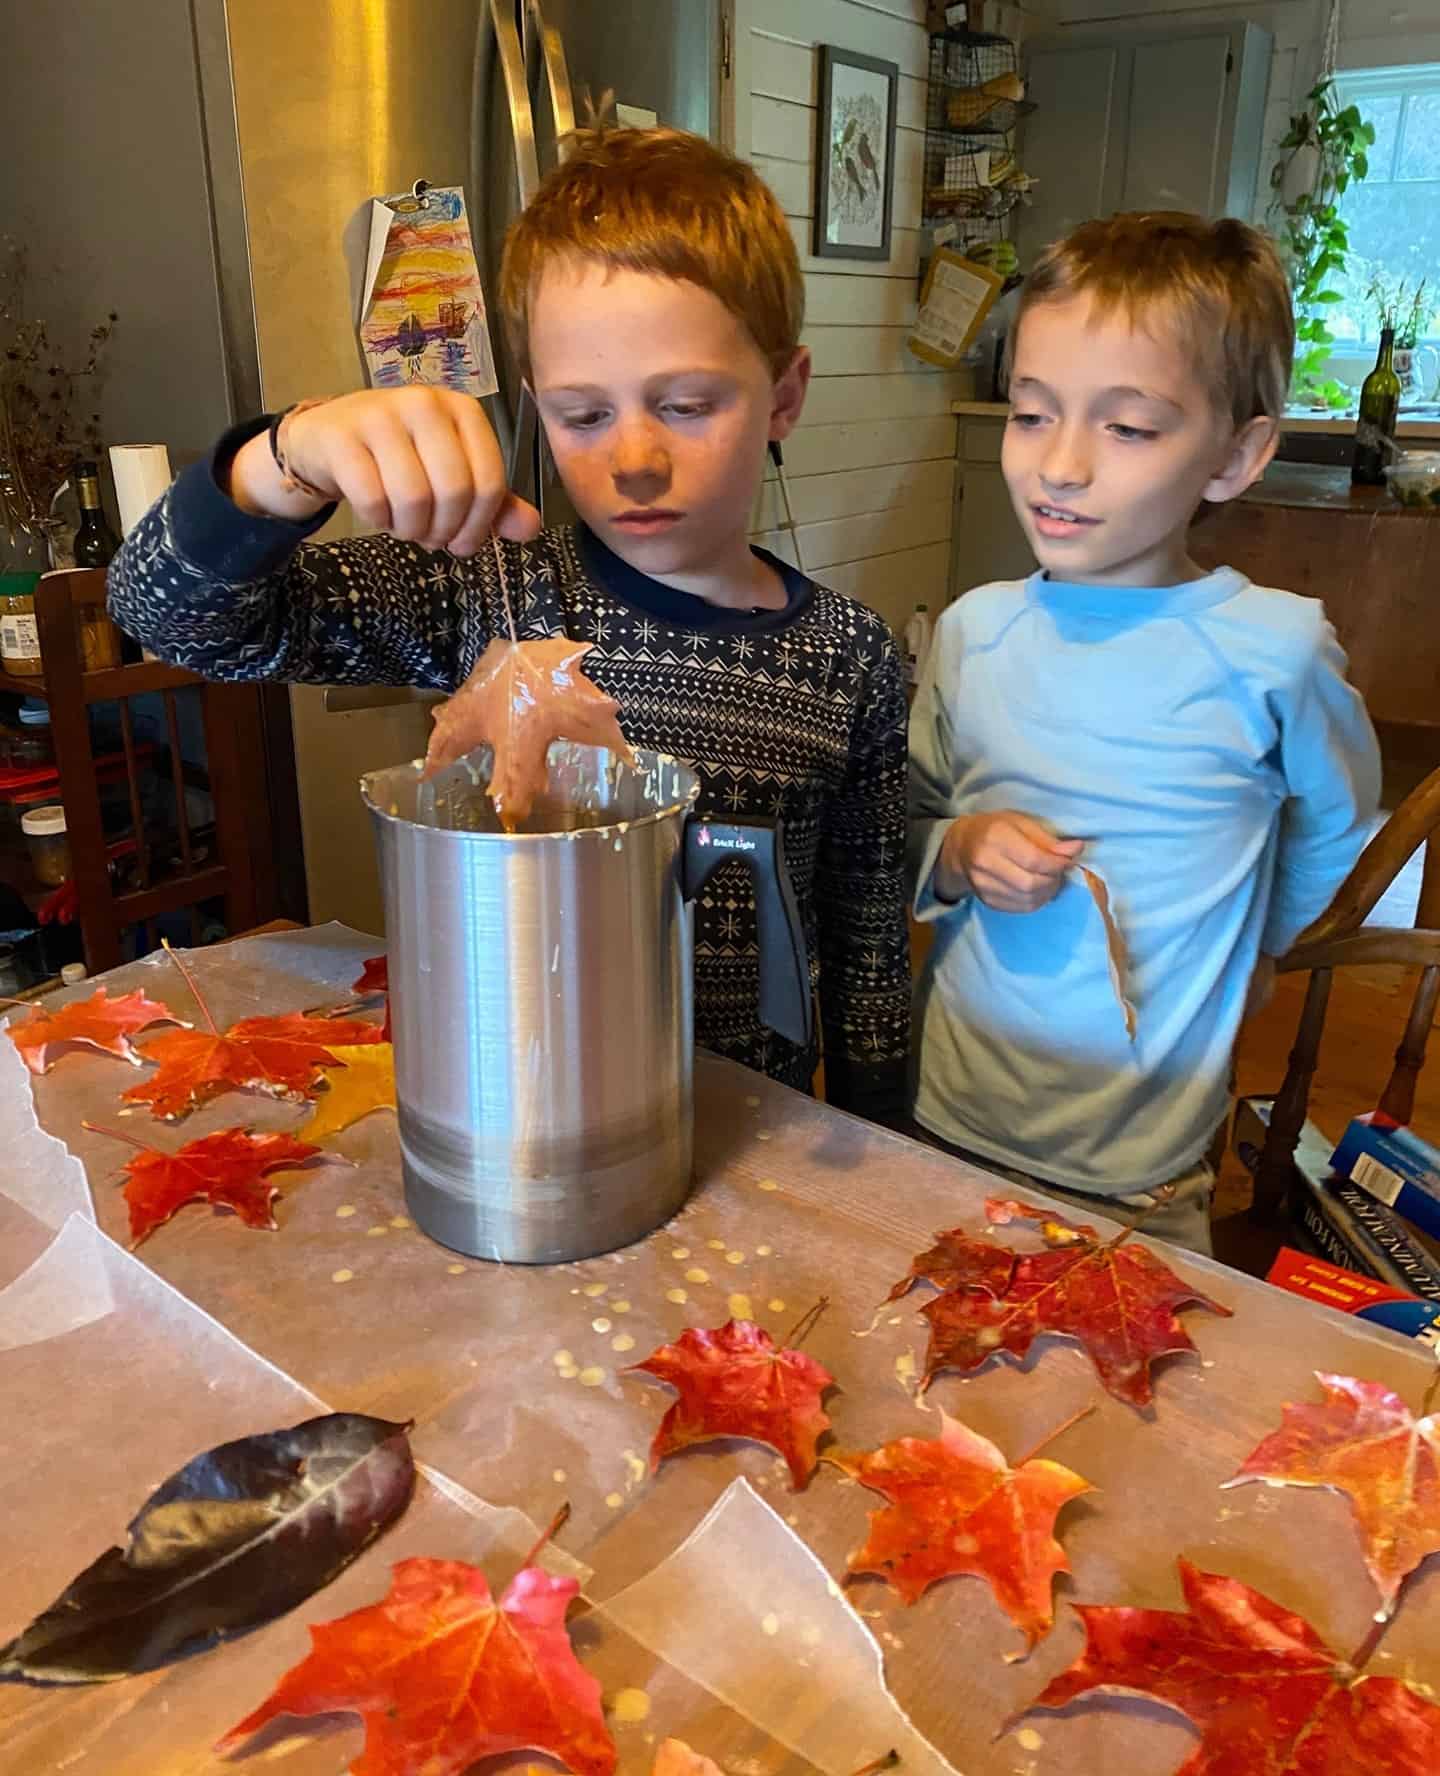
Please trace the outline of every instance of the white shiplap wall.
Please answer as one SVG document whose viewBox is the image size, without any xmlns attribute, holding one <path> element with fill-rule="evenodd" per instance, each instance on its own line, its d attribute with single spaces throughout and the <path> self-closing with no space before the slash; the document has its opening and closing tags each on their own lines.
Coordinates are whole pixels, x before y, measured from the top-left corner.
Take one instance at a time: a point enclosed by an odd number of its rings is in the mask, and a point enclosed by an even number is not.
<svg viewBox="0 0 1440 1776">
<path fill-rule="evenodd" d="M 786 469 L 806 568 L 837 589 L 853 593 L 901 627 L 920 600 L 936 612 L 945 601 L 955 475 L 956 426 L 948 408 L 968 387 L 968 378 L 934 371 L 911 356 L 904 345 L 916 305 L 927 44 L 924 0 L 736 0 L 733 128 L 738 151 L 749 156 L 779 196 L 801 253 L 807 286 L 806 342 L 814 355 L 815 375 L 804 421 L 785 448 Z M 818 259 L 811 255 L 819 45 L 824 42 L 894 61 L 901 70 L 891 257 L 887 263 Z M 790 558 L 778 487 L 767 479 L 754 517 L 756 540 Z"/>
</svg>

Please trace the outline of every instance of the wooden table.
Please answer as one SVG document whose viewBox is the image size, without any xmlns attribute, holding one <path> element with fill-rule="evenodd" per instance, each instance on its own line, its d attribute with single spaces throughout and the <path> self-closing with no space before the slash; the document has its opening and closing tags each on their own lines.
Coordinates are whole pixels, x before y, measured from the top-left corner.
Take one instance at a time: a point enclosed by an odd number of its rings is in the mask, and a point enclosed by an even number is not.
<svg viewBox="0 0 1440 1776">
<path fill-rule="evenodd" d="M 1373 720 L 1409 727 L 1440 728 L 1440 512 L 1403 507 L 1383 489 L 1352 488 L 1348 469 L 1308 464 L 1276 463 L 1245 497 L 1208 511 L 1191 532 L 1191 553 L 1202 566 L 1232 565 L 1257 582 L 1321 599 L 1348 655 L 1350 679 L 1364 695 Z"/>
<path fill-rule="evenodd" d="M 416 1421 L 411 1441 L 427 1475 L 408 1515 L 335 1584 L 278 1622 L 165 1672 L 74 1692 L 0 1686 L 0 1768 L 81 1776 L 176 1776 L 277 1767 L 281 1776 L 333 1776 L 359 1748 L 355 1724 L 272 1735 L 248 1761 L 222 1765 L 207 1749 L 307 1649 L 306 1627 L 378 1598 L 391 1561 L 413 1553 L 472 1559 L 500 1579 L 564 1496 L 575 1513 L 561 1541 L 589 1569 L 576 1646 L 607 1692 L 640 1687 L 651 1700 L 647 1733 L 677 1735 L 750 1776 L 841 1776 L 902 1738 L 909 1776 L 1171 1775 L 1195 1744 L 1179 1717 L 1126 1703 L 1003 1724 L 1077 1656 L 1083 1639 L 1071 1600 L 1179 1608 L 1176 1555 L 1254 1585 L 1308 1618 L 1342 1655 L 1364 1640 L 1375 1604 L 1342 1498 L 1324 1491 L 1219 1488 L 1294 1399 L 1314 1399 L 1316 1368 L 1377 1378 L 1418 1406 L 1432 1368 L 1421 1348 L 1197 1258 L 1173 1263 L 1234 1315 L 1185 1314 L 1200 1355 L 1158 1365 L 1155 1410 L 1142 1415 L 1099 1392 L 1089 1360 L 1072 1344 L 1042 1339 L 1023 1372 L 1003 1362 L 914 1398 L 926 1289 L 876 1315 L 875 1306 L 938 1227 L 980 1228 L 992 1177 L 705 1056 L 697 1069 L 696 1192 L 676 1220 L 633 1249 L 543 1270 L 485 1264 L 443 1250 L 408 1223 L 393 1118 L 371 1117 L 337 1139 L 343 1157 L 287 1182 L 274 1235 L 191 1207 L 129 1256 L 114 1168 L 121 1148 L 81 1123 L 106 1123 L 166 1147 L 235 1123 L 293 1129 L 303 1112 L 265 1099 L 222 1097 L 177 1129 L 113 1116 L 130 1070 L 101 1056 L 70 1056 L 34 1087 L 40 1121 L 88 1170 L 99 1226 L 64 1211 L 84 1198 L 84 1179 L 14 1103 L 18 1059 L 0 1044 L 0 1138 L 27 1178 L 47 1163 L 57 1175 L 42 1198 L 0 1180 L 0 1397 L 14 1435 L 0 1470 L 0 1642 L 24 1623 L 121 1529 L 152 1487 L 202 1447 L 332 1408 Z M 830 1304 L 805 1346 L 835 1374 L 833 1447 L 868 1448 L 903 1435 L 934 1436 L 941 1406 L 1018 1457 L 1087 1403 L 1096 1408 L 1048 1451 L 1098 1488 L 1065 1508 L 1058 1531 L 1075 1573 L 1059 1585 L 1056 1629 L 1023 1661 L 1020 1637 L 978 1578 L 944 1580 L 911 1609 L 875 1579 L 848 1586 L 859 1620 L 827 1591 L 879 1502 L 826 1466 L 794 1493 L 769 1450 L 746 1444 L 704 1446 L 647 1473 L 644 1455 L 670 1394 L 626 1368 L 683 1330 L 746 1310 L 779 1337 L 822 1295 Z M 341 999 L 373 942 L 331 927 L 195 951 L 190 959 L 217 1020 Z M 1440 1558 L 1418 1576 L 1375 1669 L 1440 1686 Z M 695 1529 L 741 1477 L 761 1522 L 703 1583 L 679 1583 L 626 1614 L 626 1589 L 660 1581 L 707 1542 Z M 162 954 L 117 971 L 108 984 L 185 1005 L 174 967 Z M 637 1727 L 617 1728 L 623 1776 L 644 1776 L 654 1749 Z M 842 1728 L 839 1751 L 823 1750 L 825 1723 Z M 905 1726 L 878 1685 L 879 1656 Z"/>
</svg>

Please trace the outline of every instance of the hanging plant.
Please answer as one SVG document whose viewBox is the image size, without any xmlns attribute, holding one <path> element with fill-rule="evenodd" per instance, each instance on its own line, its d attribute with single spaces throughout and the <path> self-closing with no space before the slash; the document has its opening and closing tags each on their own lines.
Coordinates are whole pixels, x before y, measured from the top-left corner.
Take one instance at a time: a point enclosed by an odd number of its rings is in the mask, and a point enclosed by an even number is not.
<svg viewBox="0 0 1440 1776">
<path fill-rule="evenodd" d="M 1335 338 L 1325 321 L 1326 310 L 1343 299 L 1340 291 L 1332 287 L 1334 278 L 1345 270 L 1349 254 L 1348 232 L 1337 203 L 1352 182 L 1368 175 L 1367 154 L 1375 139 L 1375 130 L 1355 105 L 1340 105 L 1333 76 L 1326 76 L 1307 94 L 1306 109 L 1292 118 L 1271 174 L 1270 222 L 1290 274 L 1295 313 L 1297 348 L 1291 394 L 1295 403 L 1340 408 L 1349 404 L 1351 391 L 1323 373 Z"/>
</svg>

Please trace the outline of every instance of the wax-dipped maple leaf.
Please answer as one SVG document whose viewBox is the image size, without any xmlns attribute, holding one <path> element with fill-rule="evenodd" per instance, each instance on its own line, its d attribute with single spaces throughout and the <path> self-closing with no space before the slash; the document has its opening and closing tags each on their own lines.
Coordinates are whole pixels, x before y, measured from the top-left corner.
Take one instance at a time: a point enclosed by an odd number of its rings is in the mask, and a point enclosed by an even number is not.
<svg viewBox="0 0 1440 1776">
<path fill-rule="evenodd" d="M 305 1140 L 318 1141 L 340 1132 L 375 1111 L 396 1109 L 394 1049 L 389 1042 L 375 1042 L 363 1046 L 335 1048 L 332 1052 L 340 1065 L 326 1074 L 325 1087 L 316 1097 L 314 1114 L 297 1132 Z"/>
<path fill-rule="evenodd" d="M 484 1758 L 528 1750 L 549 1754 L 580 1776 L 611 1776 L 617 1762 L 615 1746 L 603 1722 L 600 1685 L 577 1663 L 564 1627 L 566 1608 L 579 1590 L 578 1579 L 554 1577 L 527 1563 L 495 1603 L 483 1571 L 460 1561 L 414 1558 L 396 1564 L 386 1598 L 333 1622 L 311 1627 L 312 1651 L 282 1677 L 270 1697 L 226 1735 L 216 1749 L 228 1751 L 279 1715 L 311 1716 L 342 1711 L 360 1713 L 365 1725 L 365 1751 L 350 1769 L 359 1776 L 456 1776 Z"/>
<path fill-rule="evenodd" d="M 147 997 L 141 988 L 111 1000 L 103 984 L 85 999 L 73 1001 L 53 1012 L 37 1006 L 26 1019 L 7 1025 L 10 1036 L 30 1071 L 38 1075 L 47 1072 L 59 1055 L 75 1045 L 91 1048 L 139 1066 L 143 1060 L 132 1044 L 132 1036 L 158 1022 L 182 1023 L 168 1007 Z"/>
<path fill-rule="evenodd" d="M 606 748 L 633 764 L 633 755 L 616 720 L 620 706 L 586 678 L 580 663 L 592 644 L 560 636 L 537 640 L 493 640 L 457 693 L 434 712 L 434 727 L 423 772 L 427 778 L 480 746 L 490 746 L 493 755 L 488 790 L 507 830 L 514 830 L 526 817 L 547 783 L 547 758 L 551 742 L 561 739 Z"/>
<path fill-rule="evenodd" d="M 973 1238 L 962 1229 L 936 1232 L 934 1246 L 914 1258 L 909 1272 L 893 1286 L 886 1298 L 887 1303 L 900 1299 L 920 1281 L 929 1282 L 943 1291 L 959 1287 L 980 1286 L 996 1294 L 1002 1293 L 1010 1281 L 1016 1261 L 1016 1254 L 1003 1246 Z"/>
<path fill-rule="evenodd" d="M 359 977 L 353 982 L 351 992 L 357 995 L 388 992 L 388 955 L 380 955 L 365 960 Z"/>
<path fill-rule="evenodd" d="M 831 1424 L 820 1399 L 835 1380 L 817 1360 L 788 1345 L 777 1347 L 769 1333 L 752 1322 L 733 1318 L 718 1330 L 687 1328 L 674 1344 L 663 1346 L 634 1367 L 671 1385 L 680 1396 L 663 1418 L 649 1451 L 652 1472 L 669 1455 L 694 1444 L 730 1437 L 759 1441 L 777 1450 L 787 1462 L 795 1489 L 803 1487 L 816 1467 L 818 1441 Z"/>
<path fill-rule="evenodd" d="M 1176 1315 L 1179 1308 L 1195 1304 L 1228 1318 L 1230 1311 L 1175 1274 L 1153 1252 L 1129 1239 L 1127 1232 L 1100 1246 L 1083 1237 L 1077 1245 L 1018 1255 L 1009 1282 L 1000 1294 L 979 1286 L 950 1291 L 921 1310 L 931 1327 L 923 1386 L 944 1368 L 973 1371 L 998 1352 L 1023 1360 L 1037 1335 L 1052 1333 L 1074 1338 L 1086 1348 L 1108 1393 L 1138 1408 L 1148 1405 L 1153 1395 L 1150 1365 L 1160 1357 L 1196 1349 Z M 992 1221 L 1020 1213 L 1032 1219 L 1025 1206 L 996 1202 L 986 1205 Z M 1083 1231 L 1057 1215 L 1048 1218 L 1049 1241 Z"/>
<path fill-rule="evenodd" d="M 364 960 L 361 974 L 352 985 L 351 992 L 361 998 L 373 995 L 385 995 L 385 1015 L 381 1034 L 383 1041 L 392 1041 L 392 1022 L 388 983 L 388 955 L 382 955 Z"/>
<path fill-rule="evenodd" d="M 148 1104 L 156 1117 L 175 1121 L 226 1089 L 254 1090 L 275 1097 L 298 1100 L 311 1096 L 325 1068 L 336 1066 L 335 1049 L 379 1042 L 383 1034 L 377 1025 L 356 1020 L 326 1019 L 293 1013 L 284 1015 L 243 1019 L 225 1032 L 195 1029 L 167 1032 L 146 1045 L 142 1058 L 160 1063 L 156 1074 L 121 1094 L 126 1101 Z"/>
<path fill-rule="evenodd" d="M 1440 1709 L 1397 1678 L 1360 1676 L 1328 1648 L 1307 1622 L 1237 1580 L 1201 1571 L 1183 1560 L 1178 1563 L 1188 1612 L 1077 1605 L 1087 1636 L 1085 1649 L 1075 1664 L 1050 1683 L 1032 1707 L 1058 1709 L 1093 1691 L 1127 1691 L 1155 1698 L 1182 1712 L 1201 1732 L 1202 1743 L 1174 1776 L 1415 1776 L 1440 1769 Z"/>
<path fill-rule="evenodd" d="M 1056 1462 L 1032 1457 L 1011 1468 L 996 1445 L 942 1411 L 940 1435 L 934 1439 L 901 1438 L 869 1453 L 834 1452 L 825 1458 L 890 1502 L 869 1515 L 869 1540 L 847 1558 L 849 1573 L 878 1573 L 892 1584 L 907 1604 L 914 1604 L 933 1583 L 950 1575 L 969 1574 L 984 1578 L 1031 1648 L 1054 1625 L 1053 1580 L 1071 1568 L 1054 1532 L 1055 1520 L 1066 1502 L 1093 1489 L 1088 1481 Z"/>
<path fill-rule="evenodd" d="M 285 1133 L 256 1134 L 233 1127 L 187 1143 L 173 1154 L 145 1147 L 123 1167 L 132 1249 L 189 1202 L 202 1201 L 233 1210 L 247 1226 L 273 1231 L 276 1225 L 271 1208 L 279 1186 L 270 1180 L 273 1172 L 302 1166 L 321 1153 L 321 1149 Z"/>
<path fill-rule="evenodd" d="M 1401 1584 L 1427 1557 L 1440 1552 L 1440 1413 L 1416 1419 L 1402 1398 L 1381 1384 L 1335 1374 L 1317 1374 L 1325 1398 L 1322 1403 L 1289 1403 L 1284 1407 L 1282 1426 L 1254 1449 L 1228 1487 L 1258 1479 L 1290 1485 L 1331 1487 L 1347 1494 L 1363 1546 L 1366 1564 L 1387 1612 L 1394 1607 Z"/>
</svg>

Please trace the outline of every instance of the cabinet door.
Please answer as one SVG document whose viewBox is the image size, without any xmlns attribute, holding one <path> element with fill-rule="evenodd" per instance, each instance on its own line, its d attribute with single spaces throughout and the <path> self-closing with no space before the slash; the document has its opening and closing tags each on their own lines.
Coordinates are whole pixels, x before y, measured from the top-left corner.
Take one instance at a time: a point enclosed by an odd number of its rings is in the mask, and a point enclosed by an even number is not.
<svg viewBox="0 0 1440 1776">
<path fill-rule="evenodd" d="M 1232 57 L 1230 31 L 1222 28 L 1209 35 L 1136 45 L 1130 72 L 1129 117 L 1125 148 L 1125 175 L 1118 207 L 1125 211 L 1180 210 L 1216 216 L 1225 206 L 1229 135 L 1226 118 Z"/>
<path fill-rule="evenodd" d="M 1024 124 L 1019 156 L 1026 171 L 1037 180 L 1033 203 L 1016 211 L 1015 236 L 1023 267 L 1032 264 L 1038 252 L 1085 220 L 1112 212 L 1117 207 L 1124 171 L 1123 145 L 1129 51 L 1110 44 L 1035 50 L 1027 60 L 1027 95 L 1038 107 Z"/>
</svg>

